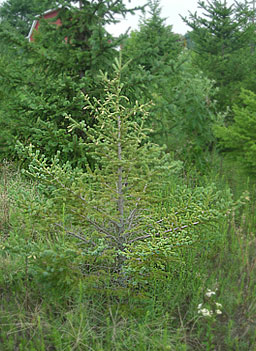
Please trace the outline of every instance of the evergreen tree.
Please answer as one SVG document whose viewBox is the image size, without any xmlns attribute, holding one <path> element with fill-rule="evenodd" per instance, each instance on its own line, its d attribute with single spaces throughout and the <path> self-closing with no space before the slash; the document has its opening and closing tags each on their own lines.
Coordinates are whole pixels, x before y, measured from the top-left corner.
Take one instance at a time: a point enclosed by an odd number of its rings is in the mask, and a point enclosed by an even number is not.
<svg viewBox="0 0 256 351">
<path fill-rule="evenodd" d="M 50 9 L 54 7 L 57 1 L 53 0 L 6 0 L 0 7 L 0 22 L 5 22 L 9 23 L 11 27 L 15 28 L 18 32 L 24 36 L 27 36 L 31 25 L 35 17 L 35 16 L 39 15 L 45 11 Z"/>
<path fill-rule="evenodd" d="M 168 149 L 174 151 L 177 158 L 186 162 L 189 167 L 192 164 L 197 166 L 203 172 L 210 164 L 210 153 L 214 149 L 215 139 L 212 128 L 218 117 L 217 113 L 215 95 L 216 97 L 216 90 L 213 82 L 206 77 L 200 70 L 193 65 L 191 54 L 189 51 L 185 50 L 179 57 L 174 65 L 174 70 L 169 83 L 165 88 L 164 96 L 161 91 L 155 93 L 154 97 L 156 105 L 160 102 L 165 105 L 165 117 L 160 110 L 155 110 L 155 114 L 151 117 L 155 119 L 153 123 L 155 133 L 155 137 L 161 144 L 161 139 L 168 145 Z"/>
<path fill-rule="evenodd" d="M 189 13 L 189 18 L 182 18 L 192 29 L 189 35 L 193 43 L 192 50 L 196 53 L 194 61 L 197 66 L 211 79 L 215 80 L 219 90 L 217 97 L 220 109 L 224 110 L 228 105 L 232 105 L 251 70 L 251 65 L 255 59 L 251 49 L 251 45 L 254 40 L 254 31 L 255 27 L 251 20 L 252 13 L 247 4 L 236 3 L 229 6 L 226 1 L 216 0 L 206 2 L 202 1 L 198 1 L 198 7 L 203 10 L 203 16 L 199 16 L 196 12 L 195 14 Z"/>
<path fill-rule="evenodd" d="M 2 64 L 0 75 L 5 76 L 13 88 L 13 93 L 6 97 L 0 112 L 0 124 L 5 126 L 9 133 L 8 140 L 4 143 L 12 154 L 15 140 L 19 139 L 26 143 L 32 142 L 49 156 L 54 154 L 57 150 L 61 150 L 65 161 L 69 159 L 73 160 L 74 164 L 78 164 L 85 156 L 78 144 L 78 138 L 86 136 L 81 132 L 71 137 L 66 132 L 67 122 L 63 116 L 65 111 L 79 118 L 83 105 L 83 92 L 92 96 L 100 96 L 101 90 L 97 82 L 97 77 L 100 69 L 108 70 L 117 54 L 116 46 L 122 38 L 114 38 L 105 30 L 104 26 L 112 22 L 116 22 L 115 15 L 125 15 L 128 11 L 132 12 L 136 10 L 127 10 L 122 0 L 90 1 L 79 1 L 80 7 L 76 7 L 74 3 L 65 2 L 60 9 L 59 16 L 63 25 L 57 27 L 50 21 L 41 21 L 39 30 L 35 35 L 35 42 L 29 43 L 11 31 L 7 30 L 3 24 L 0 28 L 0 39 L 6 46 L 16 50 L 17 54 L 14 61 L 6 54 L 6 62 L 10 61 L 8 71 Z M 18 72 L 15 68 L 23 66 Z M 60 6 L 61 2 L 56 2 L 56 6 Z M 2 89 L 6 89 L 3 84 Z"/>
<path fill-rule="evenodd" d="M 238 160 L 240 164 L 252 173 L 255 173 L 256 169 L 256 120 L 256 94 L 247 90 L 242 90 L 240 97 L 240 103 L 233 106 L 234 120 L 231 125 L 225 125 L 224 120 L 222 125 L 217 125 L 215 128 L 215 134 L 219 139 L 219 143 L 223 150 L 227 152 L 232 158 Z"/>
<path fill-rule="evenodd" d="M 161 16 L 160 1 L 150 1 L 150 17 L 142 20 L 139 29 L 131 33 L 130 37 L 125 43 L 122 52 L 126 60 L 131 60 L 132 64 L 127 81 L 128 86 L 133 87 L 135 98 L 141 101 L 152 100 L 154 104 L 148 123 L 152 130 L 151 135 L 153 141 L 161 145 L 165 144 L 180 159 L 200 163 L 207 159 L 206 155 L 214 140 L 211 126 L 216 118 L 215 113 L 214 91 L 212 82 L 203 75 L 192 63 L 190 52 L 183 47 L 184 42 L 182 37 L 172 32 L 171 26 L 166 26 L 165 21 Z"/>
<path fill-rule="evenodd" d="M 182 36 L 173 33 L 171 25 L 166 25 L 165 22 L 166 19 L 161 17 L 161 9 L 159 0 L 151 0 L 149 3 L 148 19 L 147 16 L 141 19 L 139 29 L 132 32 L 129 39 L 125 42 L 124 49 L 124 53 L 137 65 L 141 65 L 145 70 L 153 75 L 160 74 L 160 70 L 165 68 L 169 63 L 170 59 L 176 59 L 182 48 Z"/>
<path fill-rule="evenodd" d="M 130 36 L 124 43 L 122 50 L 124 60 L 132 62 L 131 69 L 127 78 L 127 84 L 134 89 L 135 100 L 139 97 L 146 99 L 152 99 L 152 92 L 165 84 L 167 79 L 172 74 L 171 60 L 176 60 L 182 49 L 182 37 L 172 32 L 172 26 L 165 24 L 165 19 L 161 17 L 161 9 L 159 0 L 150 0 L 149 5 L 148 18 L 146 17 L 141 18 L 139 29 L 131 32 Z"/>
<path fill-rule="evenodd" d="M 176 84 L 175 69 L 175 62 L 182 50 L 182 43 L 181 36 L 173 33 L 172 26 L 165 24 L 165 19 L 161 17 L 161 9 L 159 0 L 149 1 L 149 17 L 142 18 L 140 24 L 139 29 L 132 32 L 130 36 L 125 42 L 122 51 L 124 60 L 131 61 L 131 68 L 127 77 L 128 95 L 135 100 L 145 101 L 152 100 L 155 104 L 152 110 L 150 125 L 152 129 L 152 134 L 153 140 L 161 144 L 169 144 L 165 136 L 167 131 L 170 131 L 174 122 L 169 120 L 170 105 L 167 100 L 171 89 Z"/>
<path fill-rule="evenodd" d="M 89 278 L 94 279 L 93 284 L 98 286 L 98 280 L 107 281 L 110 288 L 116 282 L 125 286 L 131 281 L 133 285 L 152 279 L 166 279 L 166 274 L 173 274 L 174 270 L 183 260 L 186 248 L 195 242 L 197 235 L 197 224 L 213 224 L 227 205 L 219 202 L 219 194 L 211 188 L 207 189 L 197 188 L 194 194 L 184 187 L 168 197 L 167 206 L 162 205 L 163 201 L 161 190 L 181 168 L 181 163 L 173 160 L 163 148 L 151 142 L 145 127 L 148 115 L 147 106 L 137 103 L 133 105 L 123 93 L 123 86 L 121 76 L 125 69 L 117 59 L 115 66 L 115 77 L 110 80 L 106 74 L 102 76 L 105 87 L 105 97 L 99 100 L 85 96 L 85 108 L 98 123 L 92 128 L 84 121 L 78 122 L 70 116 L 66 116 L 70 123 L 69 132 L 77 128 L 85 131 L 88 136 L 85 146 L 87 151 L 96 162 L 96 167 L 88 166 L 86 172 L 71 169 L 69 163 L 61 166 L 59 162 L 60 153 L 50 162 L 31 146 L 25 149 L 32 161 L 27 173 L 39 180 L 41 184 L 46 184 L 45 191 L 48 195 L 48 205 L 43 204 L 45 221 L 47 230 L 53 225 L 55 234 L 57 228 L 80 241 L 84 255 L 85 263 Z M 65 208 L 65 221 L 63 217 L 63 208 Z M 36 212 L 41 211 L 39 205 Z"/>
</svg>

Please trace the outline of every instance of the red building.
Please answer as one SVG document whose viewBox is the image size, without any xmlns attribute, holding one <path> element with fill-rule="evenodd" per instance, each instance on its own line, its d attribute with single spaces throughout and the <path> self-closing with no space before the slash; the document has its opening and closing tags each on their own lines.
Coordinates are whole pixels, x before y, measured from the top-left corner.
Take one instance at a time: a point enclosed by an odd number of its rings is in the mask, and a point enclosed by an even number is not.
<svg viewBox="0 0 256 351">
<path fill-rule="evenodd" d="M 51 10 L 48 10 L 41 15 L 37 16 L 37 19 L 33 21 L 31 28 L 27 37 L 30 43 L 34 41 L 34 39 L 33 35 L 35 30 L 39 30 L 38 29 L 40 25 L 40 19 L 52 19 L 56 17 L 57 17 L 58 13 L 59 13 L 60 9 L 55 9 Z M 56 19 L 56 21 L 50 23 L 56 24 L 56 26 L 60 26 L 61 24 L 61 23 L 60 19 Z"/>
</svg>

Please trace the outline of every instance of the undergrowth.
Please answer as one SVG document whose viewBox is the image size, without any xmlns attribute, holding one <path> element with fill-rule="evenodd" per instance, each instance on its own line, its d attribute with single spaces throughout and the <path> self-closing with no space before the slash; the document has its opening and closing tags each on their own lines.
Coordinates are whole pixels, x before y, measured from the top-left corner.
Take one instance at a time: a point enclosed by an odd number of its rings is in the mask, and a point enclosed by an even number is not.
<svg viewBox="0 0 256 351">
<path fill-rule="evenodd" d="M 167 267 L 172 274 L 166 274 L 165 279 L 159 279 L 158 275 L 146 282 L 135 286 L 118 284 L 102 277 L 99 270 L 94 274 L 88 271 L 80 242 L 60 231 L 43 230 L 43 212 L 36 222 L 32 214 L 38 203 L 49 201 L 40 191 L 35 183 L 25 178 L 10 165 L 6 164 L 2 168 L 0 195 L 1 207 L 0 221 L 1 225 L 0 286 L 1 301 L 0 310 L 0 336 L 1 350 L 6 351 L 80 350 L 107 351 L 131 350 L 146 351 L 171 350 L 175 351 L 202 350 L 233 350 L 242 351 L 255 350 L 256 285 L 255 260 L 255 190 L 238 183 L 239 192 L 250 190 L 226 218 L 218 222 L 211 230 L 201 227 L 199 241 L 181 254 L 183 265 Z M 215 174 L 206 180 L 202 178 L 201 183 L 208 184 L 214 179 L 218 189 L 222 190 L 224 196 L 228 185 Z M 173 191 L 185 181 L 190 187 L 196 187 L 194 179 L 174 179 L 171 187 Z M 237 179 L 232 179 L 233 188 Z M 30 203 L 30 207 L 23 205 Z"/>
</svg>

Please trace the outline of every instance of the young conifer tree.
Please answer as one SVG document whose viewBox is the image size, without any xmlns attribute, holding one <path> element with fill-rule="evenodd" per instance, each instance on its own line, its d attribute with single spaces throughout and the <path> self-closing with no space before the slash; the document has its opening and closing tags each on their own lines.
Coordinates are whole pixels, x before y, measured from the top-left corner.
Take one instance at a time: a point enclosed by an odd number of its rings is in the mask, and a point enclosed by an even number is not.
<svg viewBox="0 0 256 351">
<path fill-rule="evenodd" d="M 91 161 L 86 167 L 86 171 L 79 169 L 72 169 L 68 163 L 64 166 L 59 163 L 58 154 L 51 162 L 38 152 L 33 152 L 33 147 L 26 148 L 31 159 L 29 174 L 40 181 L 49 184 L 46 188 L 48 200 L 42 211 L 46 212 L 48 208 L 46 225 L 52 224 L 56 228 L 67 234 L 79 239 L 84 246 L 84 253 L 92 270 L 103 270 L 97 266 L 103 261 L 107 271 L 118 273 L 123 271 L 137 273 L 139 277 L 164 270 L 170 262 L 182 260 L 182 255 L 179 255 L 180 249 L 192 244 L 197 237 L 196 228 L 199 223 L 215 222 L 220 213 L 218 206 L 219 194 L 211 189 L 197 189 L 195 195 L 185 189 L 175 195 L 169 196 L 168 205 L 162 205 L 166 200 L 163 196 L 165 185 L 182 166 L 180 162 L 172 159 L 165 149 L 151 142 L 145 125 L 148 114 L 146 105 L 134 104 L 122 93 L 123 87 L 120 76 L 126 67 L 122 67 L 120 60 L 115 60 L 115 77 L 110 80 L 107 75 L 102 74 L 105 88 L 105 98 L 101 99 L 85 97 L 85 109 L 90 117 L 96 121 L 93 127 L 85 121 L 78 122 L 70 116 L 65 116 L 70 124 L 68 131 L 72 134 L 77 128 L 86 134 L 86 141 L 80 137 L 80 142 Z M 216 210 L 210 207 L 209 203 L 214 204 Z M 170 201 L 178 205 L 171 206 Z"/>
<path fill-rule="evenodd" d="M 144 224 L 149 225 L 149 204 L 154 202 L 157 198 L 156 193 L 160 179 L 164 177 L 164 173 L 181 167 L 181 162 L 171 160 L 169 154 L 164 153 L 164 148 L 152 143 L 148 136 L 148 130 L 143 126 L 148 115 L 147 105 L 131 105 L 127 97 L 122 94 L 121 72 L 125 67 L 121 67 L 120 61 L 116 60 L 115 68 L 117 76 L 112 80 L 108 80 L 107 75 L 103 75 L 105 87 L 105 100 L 91 99 L 85 95 L 85 109 L 96 123 L 92 127 L 84 121 L 78 122 L 70 116 L 65 116 L 71 123 L 68 131 L 73 134 L 76 129 L 82 130 L 86 135 L 86 143 L 81 137 L 80 142 L 86 150 L 91 161 L 87 168 L 87 172 L 77 171 L 76 182 L 70 174 L 70 168 L 58 166 L 57 158 L 49 167 L 46 160 L 38 154 L 33 160 L 30 166 L 30 174 L 46 178 L 58 188 L 58 197 L 62 194 L 61 199 L 68 198 L 67 205 L 75 220 L 77 220 L 92 233 L 96 231 L 110 241 L 111 245 L 122 250 L 124 244 L 136 240 L 145 230 Z"/>
</svg>

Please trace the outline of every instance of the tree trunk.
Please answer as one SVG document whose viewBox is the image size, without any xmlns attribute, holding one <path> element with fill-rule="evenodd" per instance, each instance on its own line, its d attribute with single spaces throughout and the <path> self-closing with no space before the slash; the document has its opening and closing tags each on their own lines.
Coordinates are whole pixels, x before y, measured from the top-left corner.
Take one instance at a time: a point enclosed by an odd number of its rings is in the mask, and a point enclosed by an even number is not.
<svg viewBox="0 0 256 351">
<path fill-rule="evenodd" d="M 120 224 L 118 232 L 119 236 L 123 233 L 124 229 L 124 206 L 123 187 L 123 168 L 120 164 L 118 167 L 118 182 L 117 186 L 118 194 L 118 210 L 120 218 Z M 119 115 L 118 117 L 118 159 L 121 163 L 122 159 L 122 154 L 121 135 L 121 119 Z"/>
</svg>

